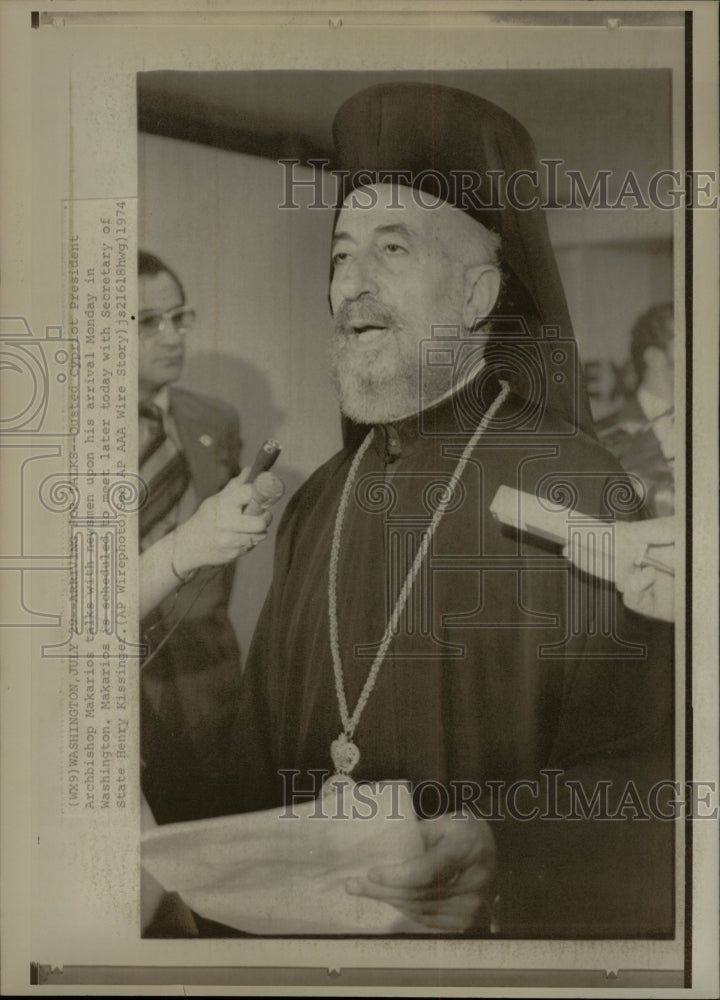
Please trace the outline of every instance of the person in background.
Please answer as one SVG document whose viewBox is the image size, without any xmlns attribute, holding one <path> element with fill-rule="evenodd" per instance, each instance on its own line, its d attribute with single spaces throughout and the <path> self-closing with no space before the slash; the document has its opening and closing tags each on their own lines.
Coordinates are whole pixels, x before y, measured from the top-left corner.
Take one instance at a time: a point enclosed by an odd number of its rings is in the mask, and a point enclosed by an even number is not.
<svg viewBox="0 0 720 1000">
<path fill-rule="evenodd" d="M 186 581 L 186 572 L 175 566 L 178 590 L 146 613 L 141 624 L 141 637 L 151 653 L 141 672 L 141 788 L 158 823 L 195 819 L 224 811 L 220 790 L 224 783 L 223 754 L 237 706 L 241 674 L 240 649 L 227 612 L 236 564 L 231 560 L 218 572 Z M 230 405 L 175 386 L 183 370 L 187 337 L 194 335 L 195 312 L 187 305 L 182 281 L 160 258 L 141 250 L 138 256 L 139 471 L 147 486 L 147 498 L 139 513 L 140 551 L 145 552 L 189 519 L 205 499 L 218 493 L 239 471 L 240 438 L 238 414 Z"/>
<path fill-rule="evenodd" d="M 599 438 L 618 459 L 625 470 L 637 477 L 644 488 L 646 509 L 654 518 L 673 514 L 675 509 L 674 496 L 674 363 L 673 358 L 674 336 L 673 303 L 654 306 L 638 318 L 631 332 L 631 358 L 637 379 L 637 394 L 620 410 L 598 422 L 597 429 Z"/>
</svg>

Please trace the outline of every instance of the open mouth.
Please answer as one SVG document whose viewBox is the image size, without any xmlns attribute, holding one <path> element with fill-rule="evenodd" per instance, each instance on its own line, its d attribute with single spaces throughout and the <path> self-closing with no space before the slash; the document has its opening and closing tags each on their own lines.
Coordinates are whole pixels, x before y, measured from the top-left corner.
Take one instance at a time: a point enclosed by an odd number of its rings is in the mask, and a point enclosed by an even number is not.
<svg viewBox="0 0 720 1000">
<path fill-rule="evenodd" d="M 363 343 L 369 343 L 375 341 L 387 331 L 387 327 L 383 326 L 377 326 L 369 324 L 359 324 L 351 326 L 357 338 L 358 342 Z"/>
</svg>

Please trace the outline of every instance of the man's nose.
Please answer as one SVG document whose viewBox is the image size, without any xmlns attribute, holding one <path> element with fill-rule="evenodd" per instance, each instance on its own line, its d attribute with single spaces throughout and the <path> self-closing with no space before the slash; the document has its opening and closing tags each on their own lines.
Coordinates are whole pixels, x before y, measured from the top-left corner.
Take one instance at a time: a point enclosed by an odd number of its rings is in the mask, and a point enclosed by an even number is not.
<svg viewBox="0 0 720 1000">
<path fill-rule="evenodd" d="M 373 261 L 366 255 L 356 255 L 342 267 L 339 277 L 338 288 L 343 298 L 347 301 L 353 301 L 365 294 L 376 295 L 378 291 L 376 276 L 376 271 Z"/>
<path fill-rule="evenodd" d="M 184 336 L 181 331 L 177 328 L 174 321 L 168 317 L 162 317 L 157 327 L 156 339 L 166 342 L 170 342 L 174 343 L 178 341 L 184 341 Z"/>
</svg>

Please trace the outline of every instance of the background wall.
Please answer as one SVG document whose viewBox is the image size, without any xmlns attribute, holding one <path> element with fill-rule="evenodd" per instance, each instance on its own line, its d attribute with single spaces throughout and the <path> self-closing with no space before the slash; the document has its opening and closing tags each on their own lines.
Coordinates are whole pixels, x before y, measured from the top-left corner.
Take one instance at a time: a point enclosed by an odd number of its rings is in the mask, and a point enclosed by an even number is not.
<svg viewBox="0 0 720 1000">
<path fill-rule="evenodd" d="M 673 300 L 673 272 L 672 247 L 670 239 L 641 239 L 618 242 L 588 242 L 556 247 L 556 255 L 587 380 L 594 418 L 599 419 L 620 406 L 622 386 L 620 373 L 629 361 L 630 331 L 637 317 L 651 306 Z"/>
<path fill-rule="evenodd" d="M 284 191 L 278 166 L 271 161 L 191 143 L 141 134 L 139 140 L 140 201 L 139 246 L 160 256 L 182 278 L 188 303 L 197 309 L 198 321 L 187 345 L 187 356 L 181 383 L 190 389 L 225 400 L 238 410 L 241 422 L 242 464 L 250 464 L 263 440 L 274 436 L 284 447 L 276 469 L 287 486 L 286 500 L 309 474 L 341 446 L 341 425 L 335 394 L 329 377 L 326 351 L 330 322 L 327 303 L 328 249 L 333 213 L 301 210 L 275 211 Z M 240 561 L 230 613 L 245 653 L 271 577 L 274 531 L 285 503 L 276 505 L 272 538 Z"/>
<path fill-rule="evenodd" d="M 197 331 L 189 342 L 183 385 L 228 401 L 240 412 L 243 443 L 242 462 L 248 464 L 265 437 L 275 437 L 285 446 L 277 468 L 290 493 L 341 444 L 339 413 L 327 371 L 326 348 L 330 324 L 327 302 L 328 251 L 333 212 L 307 209 L 312 192 L 297 190 L 301 210 L 276 210 L 284 195 L 282 170 L 274 160 L 164 136 L 139 133 L 140 246 L 162 257 L 183 279 L 188 300 L 198 311 Z M 592 401 L 598 418 L 620 402 L 612 396 L 613 365 L 620 367 L 628 354 L 628 331 L 638 315 L 652 305 L 672 298 L 671 212 L 555 211 L 547 214 L 581 354 L 600 394 Z M 272 540 L 240 562 L 231 611 L 245 653 L 271 576 Z M 558 116 L 545 114 L 565 143 L 560 152 L 548 136 L 534 134 L 540 156 L 562 155 L 574 167 L 582 167 L 586 156 L 598 168 L 602 141 L 594 129 L 557 128 Z M 657 107 L 648 126 L 632 129 L 632 163 L 647 171 L 649 163 L 661 163 L 665 139 L 657 135 L 657 123 L 669 121 L 669 108 Z M 522 110 L 505 104 L 523 121 Z M 578 107 L 565 94 L 567 109 Z M 283 507 L 278 506 L 274 519 L 277 526 Z M 531 99 L 540 106 L 535 90 Z"/>
</svg>

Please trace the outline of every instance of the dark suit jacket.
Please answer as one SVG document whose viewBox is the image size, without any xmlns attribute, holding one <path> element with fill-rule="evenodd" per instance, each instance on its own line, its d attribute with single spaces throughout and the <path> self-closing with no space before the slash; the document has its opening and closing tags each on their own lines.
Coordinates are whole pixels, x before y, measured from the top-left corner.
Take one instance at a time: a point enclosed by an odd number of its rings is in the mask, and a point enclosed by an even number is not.
<svg viewBox="0 0 720 1000">
<path fill-rule="evenodd" d="M 143 636 L 153 650 L 176 622 L 180 622 L 156 657 L 141 672 L 141 745 L 143 761 L 142 788 L 158 822 L 172 822 L 198 818 L 223 811 L 218 789 L 226 783 L 224 753 L 237 703 L 241 673 L 240 652 L 227 611 L 235 570 L 234 562 L 220 569 L 204 569 L 189 583 L 168 598 L 143 621 Z M 170 410 L 186 456 L 198 504 L 222 488 L 239 470 L 239 424 L 237 412 L 226 403 L 173 387 L 170 396 Z"/>
</svg>

